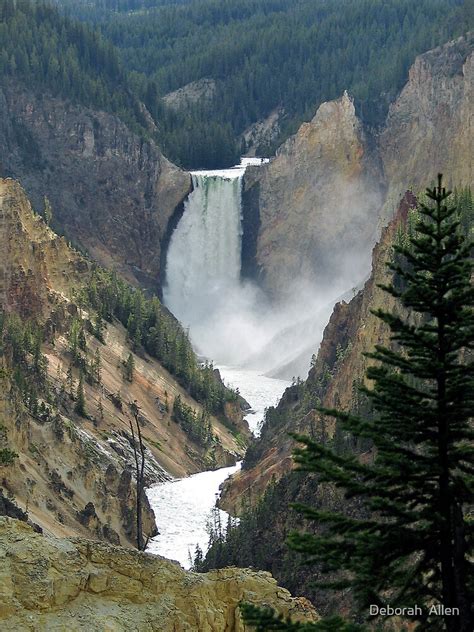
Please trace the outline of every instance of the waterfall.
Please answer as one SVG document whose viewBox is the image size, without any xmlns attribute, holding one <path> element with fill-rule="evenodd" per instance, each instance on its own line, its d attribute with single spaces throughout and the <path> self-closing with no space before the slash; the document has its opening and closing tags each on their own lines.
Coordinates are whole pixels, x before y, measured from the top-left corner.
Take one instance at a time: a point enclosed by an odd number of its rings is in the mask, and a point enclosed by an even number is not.
<svg viewBox="0 0 474 632">
<path fill-rule="evenodd" d="M 170 240 L 166 263 L 166 282 L 163 293 L 165 303 L 185 327 L 189 327 L 191 337 L 198 352 L 222 364 L 240 365 L 259 348 L 260 344 L 270 335 L 269 331 L 263 331 L 262 318 L 266 303 L 263 293 L 251 282 L 242 282 L 240 278 L 241 264 L 242 220 L 241 196 L 242 178 L 246 167 L 246 163 L 230 169 L 211 171 L 197 171 L 192 174 L 193 190 L 185 202 L 184 213 Z"/>
<path fill-rule="evenodd" d="M 318 343 L 332 303 L 320 315 L 321 297 L 315 295 L 311 288 L 295 283 L 294 293 L 285 304 L 270 304 L 267 296 L 253 283 L 240 278 L 241 265 L 242 215 L 241 196 L 242 180 L 246 164 L 229 169 L 212 171 L 197 171 L 192 174 L 193 189 L 185 202 L 183 215 L 171 237 L 166 258 L 166 282 L 163 292 L 164 303 L 189 331 L 193 344 L 199 353 L 221 365 L 251 368 L 266 372 L 287 364 L 300 354 L 304 358 L 295 373 L 304 375 L 315 347 Z M 292 376 L 295 369 L 292 365 L 287 370 Z M 262 164 L 258 158 L 255 164 Z"/>
<path fill-rule="evenodd" d="M 240 282 L 241 252 L 241 185 L 243 169 L 222 170 L 222 175 L 217 172 L 197 172 L 192 174 L 193 190 L 186 201 L 183 216 L 171 238 L 167 258 L 166 277 L 167 281 L 164 291 L 164 298 L 167 305 L 180 320 L 191 327 L 202 319 L 222 293 L 238 286 Z"/>
</svg>

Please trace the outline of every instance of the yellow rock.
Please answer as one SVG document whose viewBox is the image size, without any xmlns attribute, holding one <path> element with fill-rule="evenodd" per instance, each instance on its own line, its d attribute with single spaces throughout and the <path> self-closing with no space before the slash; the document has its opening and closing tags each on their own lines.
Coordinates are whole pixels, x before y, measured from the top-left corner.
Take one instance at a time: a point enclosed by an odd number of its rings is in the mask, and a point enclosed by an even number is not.
<svg viewBox="0 0 474 632">
<path fill-rule="evenodd" d="M 237 568 L 228 568 L 200 574 L 185 571 L 176 563 L 153 555 L 78 538 L 61 539 L 39 534 L 23 522 L 1 517 L 0 522 L 0 628 L 5 630 L 45 632 L 107 631 L 212 632 L 244 632 L 245 627 L 240 616 L 239 603 L 245 601 L 268 606 L 299 621 L 315 621 L 318 617 L 312 605 L 305 598 L 294 598 L 277 584 L 269 573 Z"/>
</svg>

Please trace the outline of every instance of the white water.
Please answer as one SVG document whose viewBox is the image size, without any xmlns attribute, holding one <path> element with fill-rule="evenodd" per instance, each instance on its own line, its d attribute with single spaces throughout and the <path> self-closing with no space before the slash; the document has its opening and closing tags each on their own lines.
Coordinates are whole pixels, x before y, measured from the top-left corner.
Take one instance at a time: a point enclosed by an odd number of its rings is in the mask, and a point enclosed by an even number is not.
<svg viewBox="0 0 474 632">
<path fill-rule="evenodd" d="M 187 478 L 155 485 L 147 490 L 147 496 L 154 511 L 160 535 L 156 536 L 149 544 L 148 551 L 178 561 L 185 569 L 190 567 L 190 556 L 193 557 L 197 545 L 205 552 L 208 547 L 208 533 L 206 527 L 219 493 L 219 487 L 226 478 L 241 466 L 238 466 L 200 473 Z M 273 379 L 260 375 L 256 372 L 220 366 L 220 372 L 226 384 L 238 387 L 242 395 L 253 408 L 246 417 L 252 430 L 257 431 L 263 419 L 265 408 L 276 404 L 283 391 L 289 385 L 287 381 Z M 220 510 L 221 524 L 225 527 L 228 514 Z"/>
<path fill-rule="evenodd" d="M 254 434 L 258 435 L 260 431 L 260 426 L 263 421 L 266 408 L 277 405 L 284 391 L 290 384 L 287 380 L 275 379 L 260 374 L 258 371 L 250 369 L 246 370 L 239 368 L 220 366 L 219 370 L 226 385 L 235 389 L 238 388 L 240 393 L 248 402 L 252 408 L 245 417 L 249 425 L 250 429 Z"/>
<path fill-rule="evenodd" d="M 242 226 L 241 221 L 241 185 L 247 163 L 230 169 L 211 171 L 197 171 L 192 173 L 193 190 L 186 201 L 183 216 L 171 238 L 167 254 L 166 283 L 164 290 L 164 301 L 185 327 L 189 328 L 192 340 L 199 353 L 221 364 L 242 364 L 243 359 L 256 351 L 255 343 L 262 338 L 261 327 L 257 321 L 263 313 L 256 314 L 256 305 L 263 307 L 265 302 L 259 290 L 251 283 L 243 284 L 240 279 Z"/>
<path fill-rule="evenodd" d="M 272 304 L 256 284 L 240 279 L 242 226 L 241 185 L 247 162 L 232 169 L 192 172 L 193 190 L 185 202 L 184 214 L 172 235 L 167 253 L 166 282 L 163 292 L 165 303 L 188 330 L 198 353 L 220 365 L 249 368 L 260 373 L 305 377 L 312 354 L 316 350 L 339 289 L 338 283 L 324 293 L 296 279 L 292 288 L 287 288 L 288 300 L 283 304 Z"/>
<path fill-rule="evenodd" d="M 147 490 L 147 496 L 155 513 L 156 521 L 160 535 L 156 536 L 148 545 L 147 551 L 177 561 L 186 569 L 190 568 L 197 544 L 204 552 L 207 551 L 209 538 L 206 527 L 217 498 L 220 484 L 231 474 L 239 469 L 240 465 L 213 471 L 207 471 L 182 479 L 153 486 Z M 224 511 L 220 511 L 223 526 L 226 525 L 227 515 Z"/>
</svg>

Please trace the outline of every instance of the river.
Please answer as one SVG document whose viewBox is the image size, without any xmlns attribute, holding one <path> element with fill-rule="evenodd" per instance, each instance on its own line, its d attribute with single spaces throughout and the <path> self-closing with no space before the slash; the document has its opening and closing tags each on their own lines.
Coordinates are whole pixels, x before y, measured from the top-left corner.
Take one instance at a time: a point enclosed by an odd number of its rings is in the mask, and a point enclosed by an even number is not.
<svg viewBox="0 0 474 632">
<path fill-rule="evenodd" d="M 193 189 L 184 204 L 184 213 L 171 237 L 166 257 L 166 282 L 163 289 L 164 302 L 190 333 L 191 340 L 199 356 L 212 359 L 226 384 L 238 389 L 253 408 L 246 416 L 251 430 L 257 435 L 266 407 L 276 404 L 289 382 L 264 376 L 274 367 L 267 362 L 275 346 L 277 357 L 272 360 L 277 366 L 284 344 L 275 336 L 293 322 L 293 313 L 280 313 L 269 301 L 256 283 L 241 278 L 242 224 L 242 180 L 248 164 L 261 165 L 261 159 L 244 159 L 240 165 L 230 169 L 211 171 L 196 171 L 192 173 Z M 178 561 L 187 569 L 197 544 L 204 552 L 208 547 L 207 521 L 216 501 L 221 484 L 238 466 L 196 474 L 185 479 L 159 484 L 146 491 L 154 511 L 160 534 L 150 542 L 149 551 Z M 227 515 L 222 511 L 222 523 L 226 525 Z"/>
<path fill-rule="evenodd" d="M 226 478 L 241 466 L 238 465 L 213 471 L 207 471 L 186 478 L 155 485 L 147 490 L 147 496 L 154 511 L 160 534 L 150 541 L 147 551 L 177 561 L 185 568 L 191 567 L 191 559 L 198 544 L 204 552 L 208 546 L 207 523 L 219 493 L 219 487 Z M 246 417 L 252 432 L 257 433 L 266 407 L 276 404 L 289 383 L 285 381 L 266 377 L 256 371 L 225 367 L 219 367 L 222 377 L 226 384 L 239 389 L 241 394 L 253 408 Z M 227 512 L 221 511 L 221 521 L 224 526 L 227 520 Z"/>
</svg>

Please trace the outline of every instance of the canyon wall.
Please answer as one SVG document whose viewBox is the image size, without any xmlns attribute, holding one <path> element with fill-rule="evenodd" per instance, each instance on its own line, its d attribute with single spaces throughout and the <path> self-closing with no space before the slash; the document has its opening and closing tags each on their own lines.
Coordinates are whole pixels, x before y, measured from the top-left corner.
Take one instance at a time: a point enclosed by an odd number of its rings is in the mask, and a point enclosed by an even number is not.
<svg viewBox="0 0 474 632">
<path fill-rule="evenodd" d="M 399 226 L 405 223 L 409 209 L 415 206 L 416 200 L 412 193 L 406 193 L 394 218 L 382 232 L 380 239 L 372 252 L 372 273 L 363 288 L 349 302 L 343 301 L 337 304 L 324 331 L 323 340 L 305 382 L 288 388 L 276 408 L 276 414 L 268 416 L 257 442 L 249 448 L 242 469 L 224 483 L 220 506 L 237 515 L 245 505 L 257 503 L 270 483 L 275 483 L 293 469 L 292 452 L 295 446 L 294 440 L 289 436 L 289 432 L 309 434 L 325 442 L 333 439 L 336 428 L 334 419 L 323 416 L 315 408 L 316 404 L 327 408 L 354 409 L 358 403 L 357 385 L 364 383 L 368 360 L 363 354 L 372 350 L 376 344 L 389 345 L 389 332 L 387 326 L 373 314 L 372 310 L 379 308 L 393 310 L 397 304 L 395 300 L 378 286 L 389 282 L 391 274 L 386 265 L 391 256 L 393 242 Z"/>
<path fill-rule="evenodd" d="M 474 153 L 474 33 L 465 36 L 419 56 L 411 68 L 407 84 L 391 107 L 383 130 L 375 136 L 364 131 L 348 94 L 335 101 L 322 104 L 311 121 L 302 125 L 297 133 L 285 143 L 267 165 L 248 169 L 244 179 L 244 229 L 244 274 L 258 278 L 266 290 L 277 298 L 285 295 L 298 278 L 308 279 L 319 289 L 341 282 L 345 289 L 360 282 L 369 271 L 370 260 L 368 254 L 382 227 L 392 218 L 405 189 L 410 188 L 417 193 L 441 171 L 451 185 L 468 185 L 474 181 L 473 159 Z"/>
<path fill-rule="evenodd" d="M 295 279 L 306 279 L 319 289 L 331 284 L 334 277 L 357 279 L 353 261 L 357 253 L 368 251 L 376 236 L 377 215 L 382 202 L 383 189 L 380 167 L 355 112 L 354 105 L 346 92 L 339 100 L 322 104 L 311 122 L 303 124 L 297 133 L 282 145 L 273 159 L 267 165 L 247 169 L 244 179 L 244 222 L 249 216 L 258 217 L 260 226 L 256 243 L 245 258 L 253 257 L 258 276 L 266 289 L 275 296 L 284 295 L 292 286 Z M 244 240 L 244 248 L 250 249 Z"/>
<path fill-rule="evenodd" d="M 438 172 L 444 173 L 448 186 L 467 185 L 474 183 L 474 31 L 465 36 L 418 56 L 410 70 L 408 81 L 396 101 L 390 108 L 385 128 L 381 134 L 379 143 L 388 187 L 388 201 L 385 216 L 390 215 L 399 198 L 409 186 L 415 191 L 423 190 L 430 178 L 434 181 Z"/>
<path fill-rule="evenodd" d="M 370 227 L 388 217 L 389 221 L 372 253 L 372 272 L 363 289 L 349 303 L 342 301 L 336 305 L 325 331 L 321 345 L 304 388 L 328 407 L 349 408 L 354 397 L 353 382 L 364 379 L 366 360 L 362 355 L 378 344 L 387 343 L 385 327 L 370 312 L 378 307 L 394 308 L 393 299 L 381 291 L 376 284 L 388 281 L 384 262 L 389 259 L 392 242 L 400 221 L 405 221 L 408 208 L 416 202 L 413 195 L 404 193 L 409 188 L 415 192 L 421 191 L 442 171 L 452 185 L 474 186 L 474 98 L 474 32 L 465 36 L 419 56 L 410 71 L 408 82 L 391 108 L 376 149 L 383 164 L 387 193 L 383 207 L 367 207 L 365 222 Z M 264 282 L 276 290 L 280 287 L 279 272 L 290 270 L 295 274 L 305 253 L 304 246 L 310 239 L 326 239 L 327 215 L 333 222 L 338 196 L 337 188 L 327 198 L 325 214 L 320 217 L 320 236 L 314 236 L 312 230 L 317 231 L 317 221 L 312 225 L 311 208 L 315 215 L 320 207 L 311 207 L 308 195 L 317 185 L 317 177 L 308 175 L 309 165 L 302 165 L 320 134 L 319 124 L 321 108 L 329 118 L 326 132 L 332 160 L 336 146 L 339 159 L 332 162 L 332 178 L 337 180 L 344 167 L 357 164 L 343 161 L 352 154 L 346 149 L 349 137 L 354 155 L 363 160 L 365 142 L 349 98 L 345 95 L 342 99 L 322 106 L 311 123 L 302 126 L 297 135 L 283 146 L 280 154 L 261 173 L 254 171 L 245 176 L 247 189 L 258 197 L 253 204 L 262 204 L 268 191 L 275 187 L 273 216 L 264 205 L 260 207 L 260 228 L 256 260 L 262 264 Z M 227 485 L 222 502 L 225 507 L 236 509 L 237 500 L 244 490 L 254 488 L 252 497 L 256 499 L 272 478 L 291 468 L 291 442 L 287 431 L 308 431 L 311 425 L 321 430 L 318 414 L 310 410 L 307 415 L 296 415 L 299 420 L 295 426 L 295 416 L 290 414 L 288 427 L 272 429 L 271 424 L 264 425 L 260 441 L 253 447 L 255 470 L 239 472 Z M 301 405 L 290 388 L 281 400 L 280 407 L 290 410 Z M 284 166 L 282 177 L 289 189 L 285 194 L 285 205 L 278 197 L 280 183 L 277 173 Z M 305 171 L 305 186 L 292 186 L 301 170 Z M 363 182 L 365 172 L 359 169 L 353 174 L 359 184 Z M 265 251 L 262 246 L 275 235 L 274 248 Z M 300 251 L 294 238 L 293 229 L 302 237 Z M 344 231 L 348 216 L 339 216 Z M 284 252 L 296 253 L 283 263 Z M 286 227 L 278 225 L 281 217 L 288 219 Z M 327 160 L 327 155 L 321 150 L 320 160 Z M 298 147 L 298 154 L 292 155 L 292 147 Z M 315 154 L 311 160 L 320 167 Z M 308 202 L 307 208 L 301 204 L 301 198 Z M 332 432 L 326 425 L 323 434 Z M 314 196 L 313 204 L 321 204 Z"/>
<path fill-rule="evenodd" d="M 23 359 L 15 357 L 15 349 L 26 346 L 18 338 L 19 325 L 14 325 L 8 338 L 3 330 L 0 354 L 0 457 L 6 449 L 18 455 L 12 460 L 0 458 L 1 487 L 4 495 L 28 513 L 29 518 L 49 532 L 59 535 L 79 534 L 129 545 L 135 543 L 135 501 L 134 460 L 130 430 L 131 410 L 128 403 L 136 401 L 140 404 L 140 423 L 144 440 L 146 461 L 146 484 L 234 463 L 243 456 L 249 432 L 237 403 L 227 402 L 227 422 L 211 417 L 210 421 L 215 441 L 207 447 L 196 443 L 171 416 L 176 396 L 199 415 L 203 408 L 156 359 L 133 347 L 124 327 L 115 319 L 104 325 L 102 342 L 84 325 L 83 372 L 90 377 L 90 366 L 99 359 L 99 379 L 84 379 L 85 415 L 77 414 L 76 405 L 81 370 L 71 354 L 71 322 L 91 323 L 97 318 L 76 298 L 90 278 L 92 263 L 68 246 L 64 238 L 58 237 L 32 209 L 23 189 L 13 179 L 0 179 L 0 304 L 1 316 L 18 317 L 22 323 L 37 322 L 44 333 L 39 362 L 44 368 L 46 383 L 34 407 L 29 404 L 28 390 L 17 374 L 18 370 L 34 383 L 31 352 Z M 144 531 L 148 536 L 157 532 L 153 514 L 144 496 Z M 124 377 L 124 363 L 130 355 L 134 358 L 133 381 Z"/>
<path fill-rule="evenodd" d="M 153 141 L 144 139 L 132 131 L 118 118 L 110 114 L 85 108 L 45 94 L 38 96 L 18 83 L 11 82 L 0 87 L 0 176 L 8 176 L 20 180 L 31 200 L 36 211 L 41 212 L 44 206 L 44 195 L 49 198 L 53 211 L 53 225 L 102 264 L 116 269 L 128 279 L 155 288 L 159 287 L 161 242 L 165 237 L 169 220 L 190 189 L 190 176 L 167 160 Z"/>
<path fill-rule="evenodd" d="M 378 286 L 390 282 L 391 274 L 385 265 L 393 256 L 392 245 L 403 231 L 410 211 L 416 204 L 415 193 L 422 191 L 441 171 L 452 186 L 473 186 L 474 135 L 472 130 L 474 37 L 470 34 L 418 57 L 412 69 L 407 84 L 391 108 L 385 128 L 377 140 L 374 151 L 383 168 L 381 175 L 387 196 L 375 213 L 369 206 L 368 215 L 373 223 L 383 227 L 373 252 L 371 273 L 361 290 L 352 297 L 336 304 L 306 380 L 294 384 L 286 390 L 278 405 L 268 411 L 259 439 L 249 448 L 241 470 L 224 483 L 220 506 L 243 517 L 226 552 L 232 563 L 251 565 L 270 571 L 284 586 L 310 598 L 322 614 L 351 615 L 351 598 L 349 593 L 322 591 L 311 585 L 310 580 L 327 579 L 317 568 L 301 566 L 298 554 L 288 548 L 285 541 L 291 531 L 302 529 L 302 520 L 289 508 L 292 503 L 303 503 L 355 516 L 360 509 L 357 499 L 349 500 L 331 485 L 318 484 L 316 477 L 294 472 L 292 453 L 296 443 L 288 433 L 301 433 L 343 452 L 352 452 L 367 463 L 374 457 L 370 442 L 347 436 L 333 420 L 317 411 L 319 406 L 353 411 L 362 415 L 370 413 L 369 403 L 358 387 L 366 382 L 366 369 L 371 361 L 363 354 L 373 350 L 375 345 L 390 346 L 388 327 L 372 313 L 378 308 L 412 319 L 393 298 Z M 251 195 L 253 220 L 262 222 L 255 252 L 256 271 L 260 273 L 263 284 L 278 295 L 281 290 L 277 272 L 300 265 L 293 256 L 282 264 L 286 245 L 294 243 L 291 233 L 298 223 L 291 223 L 293 203 L 299 209 L 300 188 L 293 188 L 294 203 L 289 195 L 285 209 L 277 204 L 272 217 L 261 205 L 267 190 L 273 185 L 267 179 L 272 172 L 272 162 L 260 178 L 255 172 L 246 184 Z M 261 250 L 267 236 L 274 237 L 276 255 Z M 278 220 L 285 214 L 291 220 L 284 230 L 279 231 Z M 304 235 L 303 246 L 311 239 L 311 222 L 308 218 L 308 235 Z M 284 175 L 296 178 L 289 160 Z M 305 223 L 300 217 L 298 231 L 305 231 Z M 324 238 L 325 217 L 320 229 Z M 312 188 L 308 179 L 304 193 Z M 278 155 L 273 162 L 282 165 Z M 249 506 L 251 519 L 245 519 Z M 313 524 L 308 527 L 317 531 L 319 527 Z"/>
</svg>

